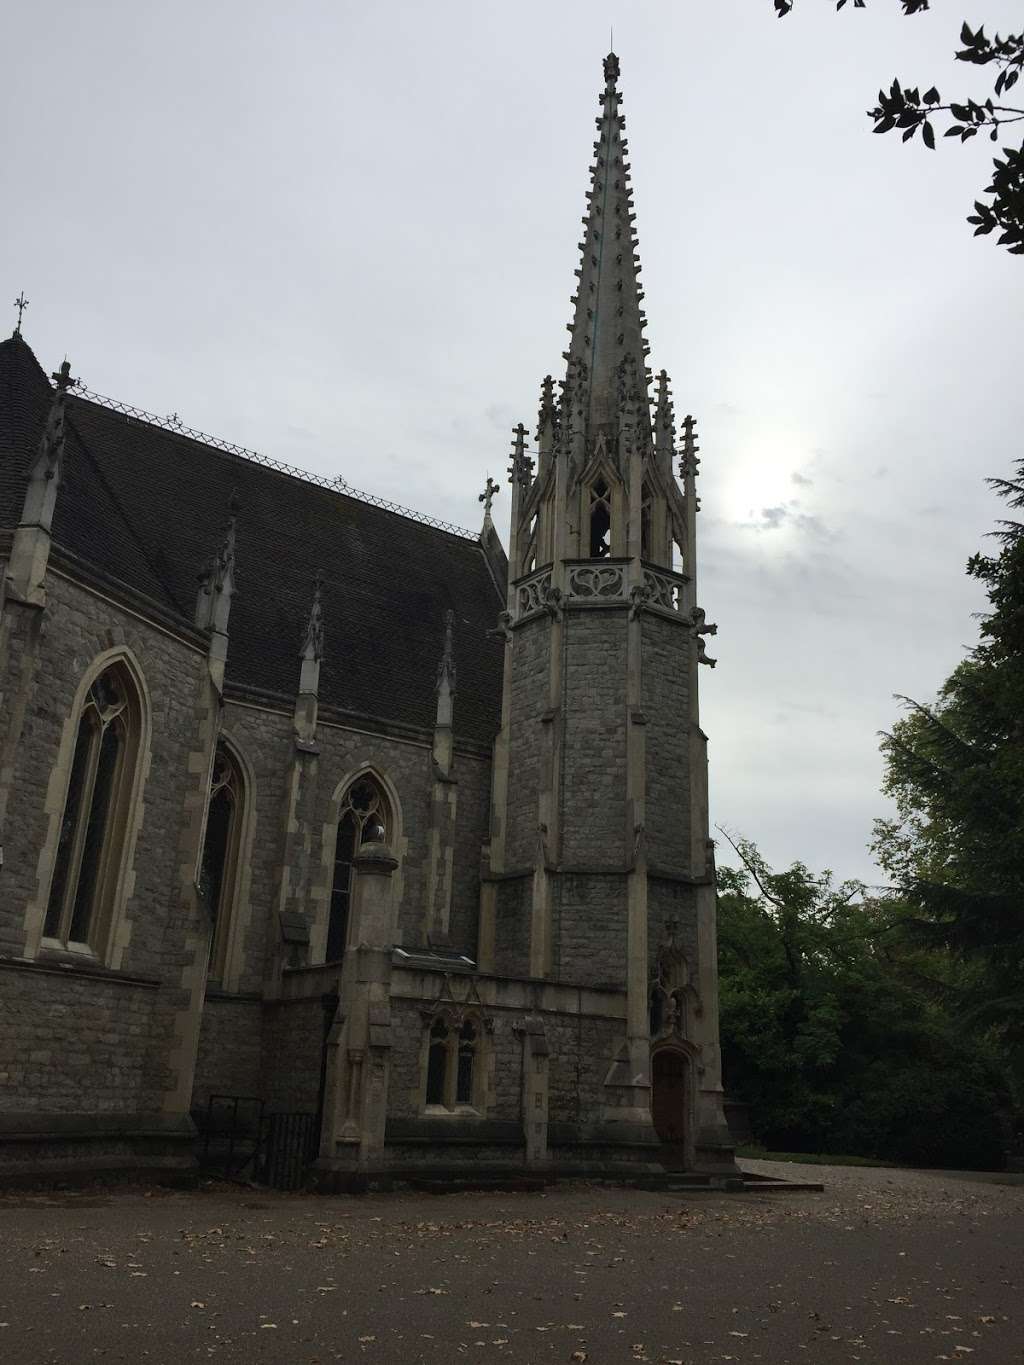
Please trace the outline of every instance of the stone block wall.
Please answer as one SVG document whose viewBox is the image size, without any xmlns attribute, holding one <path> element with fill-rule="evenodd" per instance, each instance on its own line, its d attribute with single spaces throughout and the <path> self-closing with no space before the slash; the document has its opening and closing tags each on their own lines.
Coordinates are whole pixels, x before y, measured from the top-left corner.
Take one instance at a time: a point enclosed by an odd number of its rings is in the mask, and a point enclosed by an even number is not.
<svg viewBox="0 0 1024 1365">
<path fill-rule="evenodd" d="M 555 979 L 586 986 L 624 987 L 626 978 L 627 928 L 627 879 L 624 872 L 604 874 L 571 874 L 556 876 L 554 893 L 552 974 Z"/>
<path fill-rule="evenodd" d="M 649 865 L 678 874 L 687 874 L 690 870 L 690 834 L 689 663 L 692 646 L 688 630 L 681 625 L 649 613 L 641 613 L 642 710 L 646 719 L 647 785 L 645 818 L 647 855 Z"/>
<path fill-rule="evenodd" d="M 528 875 L 498 883 L 495 942 L 495 971 L 514 977 L 525 977 L 530 975 L 530 911 L 533 879 Z"/>
<path fill-rule="evenodd" d="M 270 1111 L 315 1113 L 319 1099 L 324 1036 L 324 1008 L 319 995 L 310 998 L 270 1002 L 264 1005 L 262 1095 Z"/>
<path fill-rule="evenodd" d="M 550 1049 L 549 1074 L 549 1122 L 584 1126 L 596 1120 L 606 1099 L 604 1083 L 614 1056 L 625 1036 L 624 1022 L 580 1015 L 573 1017 L 548 1016 L 545 1022 Z"/>
<path fill-rule="evenodd" d="M 527 622 L 516 630 L 512 651 L 511 714 L 510 723 L 508 827 L 506 841 L 506 868 L 511 869 L 533 866 L 538 836 L 538 794 L 541 777 L 541 759 L 545 739 L 542 715 L 548 707 L 550 620 L 545 616 Z"/>
<path fill-rule="evenodd" d="M 0 962 L 0 1114 L 95 1114 L 109 1116 L 154 1113 L 161 1099 L 145 1061 L 158 991 L 156 983 L 134 981 L 123 975 L 96 976 L 83 970 L 33 967 Z"/>
<path fill-rule="evenodd" d="M 192 1100 L 192 1111 L 204 1110 L 211 1094 L 260 1097 L 262 1081 L 262 1004 L 259 1000 L 238 996 L 208 995 L 204 1006 Z"/>
<path fill-rule="evenodd" d="M 564 756 L 561 797 L 563 828 L 562 863 L 568 866 L 623 866 L 626 856 L 626 737 L 627 637 L 625 610 L 593 609 L 566 612 L 564 665 Z"/>
<path fill-rule="evenodd" d="M 491 763 L 489 758 L 456 753 L 454 773 L 458 783 L 458 815 L 455 838 L 452 905 L 449 942 L 450 947 L 476 960 L 479 916 L 481 851 L 488 838 L 490 803 Z"/>
</svg>

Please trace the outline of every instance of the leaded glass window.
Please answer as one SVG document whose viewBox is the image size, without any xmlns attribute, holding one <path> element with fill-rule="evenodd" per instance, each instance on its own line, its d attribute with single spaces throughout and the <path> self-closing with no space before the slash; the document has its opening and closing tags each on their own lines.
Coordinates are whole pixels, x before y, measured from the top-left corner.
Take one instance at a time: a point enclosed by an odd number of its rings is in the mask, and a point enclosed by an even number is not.
<svg viewBox="0 0 1024 1365">
<path fill-rule="evenodd" d="M 65 945 L 87 946 L 101 953 L 119 877 L 139 742 L 140 708 L 136 689 L 125 667 L 117 663 L 100 674 L 90 686 L 79 720 L 44 925 L 44 936 Z"/>
</svg>

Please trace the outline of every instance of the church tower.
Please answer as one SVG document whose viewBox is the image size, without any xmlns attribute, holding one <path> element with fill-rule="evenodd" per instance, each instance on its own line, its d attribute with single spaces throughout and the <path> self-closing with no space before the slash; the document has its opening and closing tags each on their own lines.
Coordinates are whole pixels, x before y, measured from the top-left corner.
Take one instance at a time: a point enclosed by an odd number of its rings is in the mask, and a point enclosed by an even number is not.
<svg viewBox="0 0 1024 1365">
<path fill-rule="evenodd" d="M 672 1150 L 676 1161 L 703 1169 L 731 1169 L 731 1146 L 723 1116 L 718 1031 L 713 850 L 708 835 L 706 743 L 698 715 L 698 681 L 708 632 L 696 593 L 697 446 L 691 417 L 677 430 L 667 376 L 650 372 L 617 56 L 606 58 L 568 350 L 558 395 L 550 375 L 543 384 L 535 447 L 521 424 L 515 431 L 510 472 L 512 499 L 507 608 L 500 621 L 505 643 L 502 725 L 495 749 L 489 853 L 482 890 L 479 960 L 485 972 L 623 992 L 622 1028 L 608 1043 L 601 1102 L 584 1138 L 616 1148 Z"/>
</svg>

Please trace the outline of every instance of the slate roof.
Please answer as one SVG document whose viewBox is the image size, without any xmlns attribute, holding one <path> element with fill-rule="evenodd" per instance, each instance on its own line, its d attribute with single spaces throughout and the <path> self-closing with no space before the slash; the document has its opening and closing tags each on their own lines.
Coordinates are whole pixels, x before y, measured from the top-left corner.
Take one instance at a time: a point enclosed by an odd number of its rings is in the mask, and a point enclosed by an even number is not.
<svg viewBox="0 0 1024 1365">
<path fill-rule="evenodd" d="M 489 744 L 499 725 L 502 645 L 489 635 L 503 604 L 480 544 L 436 528 L 77 397 L 67 401 L 65 460 L 53 529 L 55 543 L 191 625 L 199 573 L 221 542 L 232 490 L 238 491 L 236 585 L 229 625 L 228 684 L 292 698 L 297 688 L 301 645 L 316 573 L 322 569 L 325 644 L 320 690 L 321 704 L 359 715 L 429 730 L 434 723 L 436 671 L 442 648 L 444 612 L 454 609 L 458 684 L 454 720 L 456 735 Z M 0 343 L 0 527 L 14 527 L 20 518 L 26 478 L 45 422 L 52 388 L 27 343 L 19 335 Z"/>
</svg>

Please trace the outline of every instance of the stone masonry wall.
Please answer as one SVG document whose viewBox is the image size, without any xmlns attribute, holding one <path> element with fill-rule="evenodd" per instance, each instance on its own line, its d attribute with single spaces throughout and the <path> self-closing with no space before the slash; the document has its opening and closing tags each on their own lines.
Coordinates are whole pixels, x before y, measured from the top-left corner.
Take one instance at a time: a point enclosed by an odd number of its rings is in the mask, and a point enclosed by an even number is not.
<svg viewBox="0 0 1024 1365">
<path fill-rule="evenodd" d="M 530 916 L 532 879 L 528 876 L 498 883 L 495 941 L 495 970 L 502 974 L 515 977 L 525 977 L 530 975 Z"/>
<path fill-rule="evenodd" d="M 562 860 L 566 866 L 625 864 L 626 720 L 627 627 L 624 611 L 595 609 L 567 612 L 564 693 L 564 762 L 562 782 L 563 841 Z"/>
<path fill-rule="evenodd" d="M 687 629 L 649 613 L 642 613 L 642 710 L 646 719 L 647 770 L 646 777 L 647 790 L 645 816 L 648 865 L 679 874 L 690 871 L 689 704 L 688 674 L 691 645 Z"/>
<path fill-rule="evenodd" d="M 452 948 L 476 960 L 479 916 L 481 850 L 488 837 L 490 802 L 491 760 L 461 754 L 456 754 L 454 774 L 458 782 L 458 815 L 455 838 L 452 908 L 449 941 Z"/>
<path fill-rule="evenodd" d="M 561 1018 L 546 1015 L 545 1024 L 550 1050 L 549 1073 L 549 1122 L 587 1125 L 599 1117 L 605 1098 L 604 1082 L 613 1058 L 624 1036 L 624 1025 L 620 1022 L 583 1016 Z"/>
<path fill-rule="evenodd" d="M 555 881 L 553 939 L 553 978 L 580 985 L 624 987 L 626 975 L 627 925 L 627 884 L 625 874 L 587 875 L 571 875 L 557 876 Z"/>
<path fill-rule="evenodd" d="M 506 868 L 515 869 L 532 865 L 536 854 L 538 819 L 538 794 L 541 777 L 541 755 L 545 739 L 541 717 L 548 705 L 548 682 L 550 623 L 547 616 L 528 622 L 516 631 L 512 651 L 511 713 L 510 726 L 508 825 L 506 844 Z"/>
<path fill-rule="evenodd" d="M 261 1092 L 270 1111 L 314 1113 L 318 1106 L 324 1038 L 324 1009 L 319 995 L 308 999 L 272 1003 L 265 1006 L 263 1036 L 264 1050 Z"/>
<path fill-rule="evenodd" d="M 120 979 L 96 979 L 86 974 L 0 965 L 0 1113 L 129 1115 L 155 1112 L 159 1099 L 145 1065 L 147 1044 L 157 988 Z"/>
<path fill-rule="evenodd" d="M 208 996 L 204 1007 L 192 1100 L 192 1111 L 204 1109 L 211 1094 L 257 1097 L 261 1094 L 262 1043 L 262 1005 L 260 1001 L 237 997 Z"/>
</svg>

